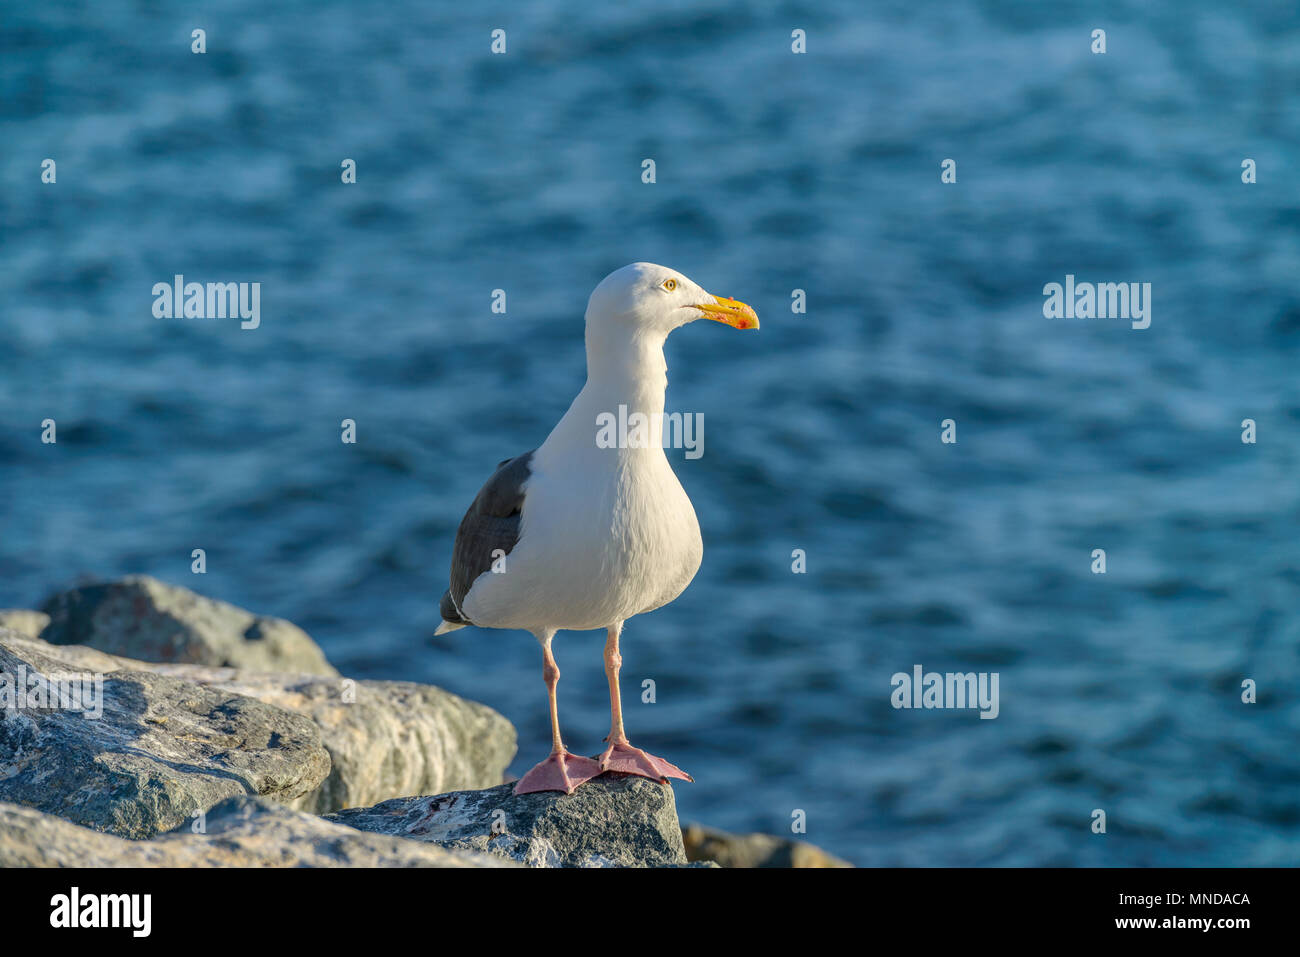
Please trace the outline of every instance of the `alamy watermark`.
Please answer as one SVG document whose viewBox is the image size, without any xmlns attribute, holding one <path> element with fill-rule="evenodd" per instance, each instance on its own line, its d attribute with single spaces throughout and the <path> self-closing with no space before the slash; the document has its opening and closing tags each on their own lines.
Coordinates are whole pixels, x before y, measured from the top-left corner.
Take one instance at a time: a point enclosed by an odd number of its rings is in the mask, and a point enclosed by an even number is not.
<svg viewBox="0 0 1300 957">
<path fill-rule="evenodd" d="M 1043 315 L 1047 318 L 1113 318 L 1131 321 L 1132 329 L 1147 329 L 1151 323 L 1151 282 L 1107 283 L 1076 282 L 1073 274 L 1067 274 L 1064 284 L 1052 282 L 1043 286 Z"/>
<path fill-rule="evenodd" d="M 213 319 L 240 318 L 240 329 L 251 330 L 260 326 L 260 282 L 185 282 L 183 274 L 176 274 L 172 283 L 160 282 L 154 284 L 151 291 L 154 298 L 153 315 L 158 318 L 184 318 Z"/>
<path fill-rule="evenodd" d="M 72 886 L 67 894 L 56 894 L 50 900 L 51 911 L 49 922 L 51 927 L 72 929 L 81 928 L 118 928 L 129 929 L 135 938 L 150 937 L 151 930 L 152 895 L 147 893 L 114 894 L 108 893 L 82 893 L 78 886 Z"/>
<path fill-rule="evenodd" d="M 629 412 L 626 405 L 620 404 L 617 412 L 601 412 L 596 417 L 596 444 L 598 448 L 649 448 L 656 444 L 656 435 L 661 448 L 685 448 L 687 459 L 699 459 L 703 454 L 703 442 L 704 422 L 702 413 Z"/>
<path fill-rule="evenodd" d="M 54 673 L 47 675 L 37 671 L 29 671 L 25 665 L 19 664 L 13 673 L 0 672 L 0 711 L 48 711 L 59 710 L 83 713 L 87 719 L 99 719 L 103 713 L 103 675 L 88 673 Z"/>
<path fill-rule="evenodd" d="M 896 709 L 954 709 L 979 708 L 981 719 L 995 719 L 1000 712 L 999 689 L 999 673 L 951 673 L 923 672 L 921 664 L 915 664 L 911 673 L 899 672 L 891 676 L 891 704 Z"/>
</svg>

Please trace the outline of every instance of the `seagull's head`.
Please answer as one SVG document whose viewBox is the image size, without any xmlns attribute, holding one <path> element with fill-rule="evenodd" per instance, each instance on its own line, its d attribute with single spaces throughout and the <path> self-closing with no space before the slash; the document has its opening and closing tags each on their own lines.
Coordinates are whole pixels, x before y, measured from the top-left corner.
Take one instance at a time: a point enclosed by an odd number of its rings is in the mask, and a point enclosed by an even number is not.
<svg viewBox="0 0 1300 957">
<path fill-rule="evenodd" d="M 612 332 L 619 328 L 629 335 L 642 331 L 658 333 L 666 337 L 673 329 L 702 318 L 718 321 L 739 329 L 758 329 L 759 321 L 755 311 L 744 302 L 710 294 L 696 283 L 673 269 L 650 263 L 639 262 L 625 266 L 608 275 L 591 294 L 586 314 L 588 331 Z"/>
</svg>

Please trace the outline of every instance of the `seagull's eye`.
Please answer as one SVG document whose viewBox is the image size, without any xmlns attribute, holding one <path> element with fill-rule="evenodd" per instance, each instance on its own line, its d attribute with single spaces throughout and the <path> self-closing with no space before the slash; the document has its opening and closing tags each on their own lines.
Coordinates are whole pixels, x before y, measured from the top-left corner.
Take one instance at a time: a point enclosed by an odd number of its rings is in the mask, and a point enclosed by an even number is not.
<svg viewBox="0 0 1300 957">
<path fill-rule="evenodd" d="M 670 278 L 661 283 L 663 288 L 670 292 L 676 289 L 677 285 L 677 280 Z"/>
</svg>

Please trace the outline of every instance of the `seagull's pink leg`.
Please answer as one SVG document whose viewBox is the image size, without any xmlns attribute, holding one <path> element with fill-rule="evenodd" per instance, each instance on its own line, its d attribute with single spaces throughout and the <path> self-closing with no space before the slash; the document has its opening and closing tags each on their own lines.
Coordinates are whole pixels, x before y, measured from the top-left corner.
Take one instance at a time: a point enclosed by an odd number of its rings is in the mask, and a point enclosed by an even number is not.
<svg viewBox="0 0 1300 957">
<path fill-rule="evenodd" d="M 608 746 L 599 759 L 600 771 L 614 771 L 639 775 L 667 783 L 666 779 L 671 777 L 693 782 L 693 778 L 671 763 L 645 751 L 630 745 L 624 731 L 622 716 L 619 676 L 622 660 L 619 651 L 619 639 L 622 626 L 621 622 L 607 629 L 607 642 L 605 648 L 605 666 L 609 687 L 611 707 L 611 731 L 606 740 Z"/>
<path fill-rule="evenodd" d="M 552 631 L 538 635 L 544 654 L 544 677 L 548 690 L 553 742 L 552 752 L 548 757 L 525 774 L 515 786 L 514 793 L 519 794 L 544 791 L 560 791 L 570 794 L 580 785 L 601 773 L 601 767 L 595 760 L 570 753 L 565 748 L 561 739 L 558 718 L 556 689 L 560 673 L 551 650 L 551 641 L 554 635 Z"/>
</svg>

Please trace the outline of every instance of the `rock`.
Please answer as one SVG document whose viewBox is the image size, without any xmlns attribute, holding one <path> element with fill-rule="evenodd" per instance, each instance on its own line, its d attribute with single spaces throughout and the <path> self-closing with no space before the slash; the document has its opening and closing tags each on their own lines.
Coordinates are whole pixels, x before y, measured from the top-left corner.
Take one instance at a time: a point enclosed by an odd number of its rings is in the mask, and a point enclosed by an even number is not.
<svg viewBox="0 0 1300 957">
<path fill-rule="evenodd" d="M 31 637 L 37 637 L 50 621 L 49 616 L 41 612 L 24 609 L 0 609 L 0 629 L 6 628 Z"/>
<path fill-rule="evenodd" d="M 148 841 L 131 841 L 85 828 L 33 809 L 0 802 L 0 867 L 341 867 L 502 867 L 517 866 L 496 857 L 358 831 L 257 798 L 245 796 L 225 799 L 207 811 L 202 821 L 204 833 L 192 833 L 197 821 Z"/>
<path fill-rule="evenodd" d="M 253 615 L 245 610 L 145 576 L 131 576 L 115 582 L 82 586 L 54 595 L 42 608 L 51 621 L 38 637 L 57 645 L 82 644 L 113 654 L 151 662 L 173 662 L 333 676 L 338 674 L 312 639 L 298 627 L 283 619 Z"/>
<path fill-rule="evenodd" d="M 56 660 L 63 666 L 74 670 L 106 673 L 116 671 L 133 671 L 137 670 L 152 671 L 168 667 L 150 663 L 140 662 L 77 645 L 53 645 L 41 639 L 0 627 L 0 645 L 8 648 L 20 657 L 30 653 Z"/>
<path fill-rule="evenodd" d="M 371 805 L 394 796 L 485 788 L 499 784 L 517 748 L 513 725 L 496 711 L 433 686 L 391 681 L 356 681 L 280 675 L 238 674 L 230 670 L 175 666 L 168 670 L 180 677 L 243 694 L 311 718 L 319 728 L 333 765 L 329 776 L 319 789 L 291 803 L 292 807 L 318 814 Z"/>
<path fill-rule="evenodd" d="M 284 801 L 311 794 L 329 774 L 330 761 L 317 726 L 308 718 L 217 687 L 205 687 L 154 672 L 114 670 L 100 676 L 98 709 L 92 693 L 83 710 L 54 706 L 29 694 L 34 683 L 74 672 L 79 667 L 32 649 L 16 632 L 0 632 L 0 800 L 30 807 L 100 830 L 131 838 L 146 838 L 184 823 L 193 812 L 207 810 L 225 797 L 253 793 Z M 23 693 L 22 707 L 15 701 L 15 691 Z"/>
<path fill-rule="evenodd" d="M 405 682 L 363 681 L 268 673 L 241 673 L 235 669 L 140 662 L 77 645 L 52 646 L 42 640 L 0 634 L 0 642 L 19 653 L 31 652 L 56 658 L 84 671 L 149 671 L 247 696 L 312 719 L 320 730 L 322 742 L 331 757 L 331 773 L 317 790 L 287 803 L 293 807 L 321 815 L 347 807 L 368 806 L 396 796 L 490 787 L 500 783 L 517 747 L 513 724 L 492 709 L 432 686 Z"/>
<path fill-rule="evenodd" d="M 326 818 L 365 831 L 395 836 L 449 848 L 487 852 L 506 859 L 540 867 L 679 866 L 687 864 L 672 788 L 641 777 L 607 774 L 583 784 L 572 796 L 549 791 L 515 796 L 511 783 L 480 791 L 460 791 L 434 796 L 399 798 L 368 808 L 341 811 Z"/>
<path fill-rule="evenodd" d="M 846 868 L 854 866 L 809 843 L 757 833 L 740 835 L 709 829 L 693 824 L 684 830 L 683 837 L 686 856 L 692 861 L 715 861 L 723 868 Z"/>
</svg>

